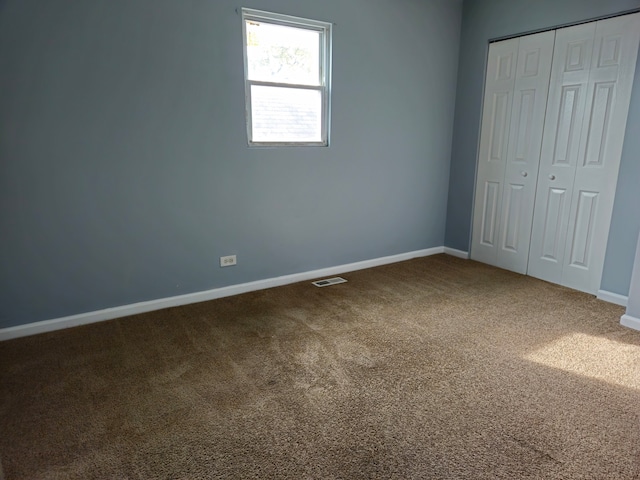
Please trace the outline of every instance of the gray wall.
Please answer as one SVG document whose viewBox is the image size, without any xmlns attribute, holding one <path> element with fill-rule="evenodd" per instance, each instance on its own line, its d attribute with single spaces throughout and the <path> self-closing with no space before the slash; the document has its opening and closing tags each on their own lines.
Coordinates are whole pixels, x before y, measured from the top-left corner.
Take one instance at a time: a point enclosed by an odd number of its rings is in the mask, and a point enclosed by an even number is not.
<svg viewBox="0 0 640 480">
<path fill-rule="evenodd" d="M 640 0 L 464 0 L 452 153 L 445 242 L 446 246 L 466 251 L 470 248 L 473 197 L 475 182 L 477 149 L 479 134 L 484 76 L 489 39 L 497 38 L 591 19 L 640 7 Z M 618 294 L 627 295 L 640 223 L 637 209 L 640 204 L 640 189 L 638 185 L 640 177 L 640 118 L 640 62 L 638 62 L 618 183 L 601 288 Z"/>
<path fill-rule="evenodd" d="M 631 280 L 629 295 L 629 300 L 626 312 L 626 314 L 637 319 L 640 319 L 640 238 L 638 238 L 636 250 L 635 261 L 633 265 L 633 270 Z"/>
<path fill-rule="evenodd" d="M 240 4 L 218 0 L 4 0 L 0 6 L 0 328 L 443 245 L 462 3 L 448 0 L 250 0 L 244 6 L 334 22 L 332 141 L 329 148 L 247 148 L 245 136 L 241 22 L 234 10 Z M 238 266 L 220 269 L 219 255 L 238 254 Z"/>
</svg>

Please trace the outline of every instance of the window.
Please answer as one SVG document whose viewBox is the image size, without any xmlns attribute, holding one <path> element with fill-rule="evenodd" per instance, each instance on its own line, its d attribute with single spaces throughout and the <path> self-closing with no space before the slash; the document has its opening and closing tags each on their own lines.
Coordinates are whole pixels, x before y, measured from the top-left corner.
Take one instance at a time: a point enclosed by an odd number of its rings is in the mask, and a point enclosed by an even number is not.
<svg viewBox="0 0 640 480">
<path fill-rule="evenodd" d="M 328 146 L 331 47 L 331 24 L 323 22 L 242 8 L 244 47 L 246 112 L 249 145 L 270 146 L 289 145 Z"/>
</svg>

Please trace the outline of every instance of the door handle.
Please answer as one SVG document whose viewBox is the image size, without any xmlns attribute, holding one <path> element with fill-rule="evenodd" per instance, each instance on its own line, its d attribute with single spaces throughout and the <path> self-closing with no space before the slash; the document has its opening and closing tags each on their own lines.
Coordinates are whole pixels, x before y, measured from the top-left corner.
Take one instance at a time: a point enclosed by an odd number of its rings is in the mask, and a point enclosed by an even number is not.
<svg viewBox="0 0 640 480">
<path fill-rule="evenodd" d="M 553 181 L 554 180 L 556 179 L 556 176 L 552 174 L 550 174 L 549 177 L 549 179 Z"/>
<path fill-rule="evenodd" d="M 521 174 L 523 177 L 527 177 L 528 176 L 528 172 L 524 171 L 522 171 Z"/>
</svg>

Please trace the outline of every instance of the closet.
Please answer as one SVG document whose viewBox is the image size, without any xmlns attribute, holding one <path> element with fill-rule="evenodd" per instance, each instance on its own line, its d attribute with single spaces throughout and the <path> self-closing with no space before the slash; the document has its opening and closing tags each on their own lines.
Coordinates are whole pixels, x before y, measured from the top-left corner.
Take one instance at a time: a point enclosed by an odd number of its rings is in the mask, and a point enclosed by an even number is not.
<svg viewBox="0 0 640 480">
<path fill-rule="evenodd" d="M 596 293 L 600 284 L 640 37 L 640 12 L 497 42 L 490 44 L 486 76 L 475 195 L 471 258 L 479 261 L 590 293 Z"/>
</svg>

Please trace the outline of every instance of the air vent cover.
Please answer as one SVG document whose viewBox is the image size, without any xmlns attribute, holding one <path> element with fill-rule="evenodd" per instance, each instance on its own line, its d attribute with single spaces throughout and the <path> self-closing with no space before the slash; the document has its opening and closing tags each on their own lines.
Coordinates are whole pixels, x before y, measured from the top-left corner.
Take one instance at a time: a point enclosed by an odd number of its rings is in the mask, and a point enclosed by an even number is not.
<svg viewBox="0 0 640 480">
<path fill-rule="evenodd" d="M 343 278 L 339 277 L 332 277 L 334 278 L 325 279 L 312 282 L 312 284 L 318 287 L 324 287 L 328 286 L 347 282 L 348 281 Z"/>
</svg>

